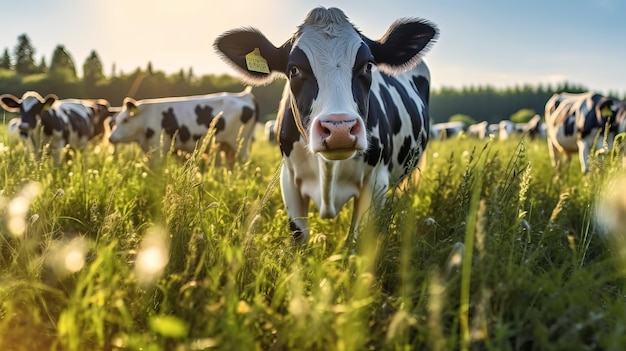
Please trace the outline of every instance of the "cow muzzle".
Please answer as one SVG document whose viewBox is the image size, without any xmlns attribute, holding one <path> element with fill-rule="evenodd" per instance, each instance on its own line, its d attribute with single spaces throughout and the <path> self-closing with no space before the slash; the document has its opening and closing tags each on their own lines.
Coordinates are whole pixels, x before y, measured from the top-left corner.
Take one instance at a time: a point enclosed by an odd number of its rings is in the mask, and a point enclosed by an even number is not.
<svg viewBox="0 0 626 351">
<path fill-rule="evenodd" d="M 18 128 L 20 136 L 25 137 L 27 137 L 28 136 L 30 131 L 30 127 L 29 125 L 25 123 L 21 123 Z"/>
<path fill-rule="evenodd" d="M 353 114 L 327 114 L 315 118 L 312 123 L 310 142 L 313 153 L 319 153 L 325 158 L 329 160 L 344 160 L 353 157 L 357 151 L 364 151 L 367 147 L 366 129 L 361 117 Z"/>
</svg>

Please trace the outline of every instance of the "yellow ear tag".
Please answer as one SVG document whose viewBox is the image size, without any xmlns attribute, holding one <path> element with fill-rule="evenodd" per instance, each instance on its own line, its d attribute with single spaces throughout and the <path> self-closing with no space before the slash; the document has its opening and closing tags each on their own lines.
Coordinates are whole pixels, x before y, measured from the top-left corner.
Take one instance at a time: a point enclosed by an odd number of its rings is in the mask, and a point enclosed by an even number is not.
<svg viewBox="0 0 626 351">
<path fill-rule="evenodd" d="M 268 64 L 266 59 L 261 56 L 259 48 L 255 48 L 252 52 L 248 53 L 245 57 L 247 67 L 249 71 L 254 71 L 269 74 L 270 72 Z"/>
<path fill-rule="evenodd" d="M 604 117 L 608 117 L 612 116 L 613 113 L 611 109 L 607 106 L 606 106 L 602 108 L 601 112 L 601 116 Z"/>
</svg>

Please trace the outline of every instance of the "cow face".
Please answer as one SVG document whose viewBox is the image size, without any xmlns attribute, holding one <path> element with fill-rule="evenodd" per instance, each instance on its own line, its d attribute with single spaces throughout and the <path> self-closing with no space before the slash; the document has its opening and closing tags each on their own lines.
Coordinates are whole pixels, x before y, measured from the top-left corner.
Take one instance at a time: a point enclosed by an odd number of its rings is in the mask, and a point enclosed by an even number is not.
<svg viewBox="0 0 626 351">
<path fill-rule="evenodd" d="M 128 97 L 124 99 L 121 111 L 115 116 L 114 123 L 112 123 L 112 132 L 109 138 L 110 143 L 124 143 L 143 140 L 146 128 L 144 119 L 139 115 L 139 107 L 134 99 Z"/>
<path fill-rule="evenodd" d="M 92 108 L 93 110 L 93 116 L 92 120 L 94 128 L 93 135 L 101 135 L 105 134 L 107 130 L 110 130 L 108 125 L 106 124 L 111 122 L 106 119 L 113 115 L 115 111 L 111 108 L 110 104 L 107 100 L 103 99 L 92 100 L 93 104 Z"/>
<path fill-rule="evenodd" d="M 21 137 L 26 137 L 30 135 L 31 131 L 37 126 L 41 118 L 41 113 L 49 109 L 58 99 L 54 94 L 47 95 L 45 99 L 35 92 L 29 91 L 24 94 L 20 100 L 18 98 L 10 94 L 5 94 L 0 97 L 0 105 L 7 111 L 20 114 L 20 122 L 19 129 Z"/>
<path fill-rule="evenodd" d="M 243 29 L 226 32 L 215 41 L 215 48 L 244 74 L 245 79 L 253 84 L 262 84 L 281 74 L 288 79 L 288 98 L 283 118 L 292 118 L 294 122 L 285 122 L 285 126 L 295 127 L 282 129 L 280 143 L 284 154 L 288 156 L 292 144 L 301 138 L 308 142 L 309 150 L 329 160 L 339 160 L 351 158 L 356 152 L 368 149 L 367 124 L 369 100 L 373 71 L 378 69 L 396 72 L 411 68 L 419 61 L 420 55 L 437 33 L 435 27 L 422 20 L 402 20 L 393 24 L 385 36 L 380 41 L 373 41 L 363 36 L 349 21 L 341 10 L 334 8 L 316 8 L 310 12 L 294 36 L 279 48 L 274 47 L 264 35 L 253 29 Z M 299 134 L 290 133 L 290 129 L 298 130 Z"/>
</svg>

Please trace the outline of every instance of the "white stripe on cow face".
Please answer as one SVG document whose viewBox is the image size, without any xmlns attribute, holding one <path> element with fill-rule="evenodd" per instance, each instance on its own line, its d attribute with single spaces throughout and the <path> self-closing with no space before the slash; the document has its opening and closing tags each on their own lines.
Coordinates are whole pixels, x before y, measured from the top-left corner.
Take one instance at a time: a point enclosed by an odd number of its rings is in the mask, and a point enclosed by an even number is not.
<svg viewBox="0 0 626 351">
<path fill-rule="evenodd" d="M 311 109 L 312 116 L 334 113 L 351 113 L 358 114 L 357 106 L 352 95 L 351 81 L 355 58 L 362 41 L 351 26 L 346 25 L 341 29 L 347 33 L 331 39 L 327 38 L 324 33 L 317 30 L 304 30 L 296 45 L 305 53 L 308 58 L 319 88 L 318 96 L 313 102 Z"/>
<path fill-rule="evenodd" d="M 313 153 L 320 152 L 323 157 L 333 160 L 351 158 L 356 152 L 367 148 L 366 127 L 353 94 L 353 75 L 357 54 L 363 45 L 362 39 L 349 22 L 343 22 L 325 26 L 313 25 L 306 25 L 300 28 L 300 34 L 295 44 L 307 57 L 318 87 L 317 97 L 313 100 L 310 108 L 311 118 L 308 128 L 309 147 Z M 329 131 L 338 135 L 334 140 L 339 140 L 336 144 L 330 143 Z"/>
</svg>

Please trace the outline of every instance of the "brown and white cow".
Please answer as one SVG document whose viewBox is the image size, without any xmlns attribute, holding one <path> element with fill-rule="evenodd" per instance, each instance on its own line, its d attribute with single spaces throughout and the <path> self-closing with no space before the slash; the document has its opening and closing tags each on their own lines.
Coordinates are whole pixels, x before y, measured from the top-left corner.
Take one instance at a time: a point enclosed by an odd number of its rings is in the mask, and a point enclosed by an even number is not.
<svg viewBox="0 0 626 351">
<path fill-rule="evenodd" d="M 589 169 L 588 164 L 588 157 L 595 143 L 597 150 L 601 150 L 605 144 L 611 149 L 616 134 L 626 131 L 626 102 L 617 99 L 592 92 L 577 94 L 565 93 L 553 95 L 548 101 L 545 108 L 548 146 L 552 164 L 555 168 L 560 165 L 563 154 L 569 162 L 572 153 L 578 153 L 582 172 L 586 173 Z M 605 140 L 605 129 L 608 124 L 608 129 Z"/>
<path fill-rule="evenodd" d="M 174 151 L 192 152 L 200 146 L 213 122 L 215 129 L 213 142 L 217 144 L 219 150 L 224 151 L 229 167 L 234 164 L 238 155 L 240 160 L 244 161 L 248 159 L 255 125 L 258 120 L 258 105 L 254 96 L 251 92 L 251 87 L 247 87 L 242 93 L 227 93 L 223 92 L 204 95 L 137 100 L 129 97 L 125 98 L 121 110 L 116 116 L 109 139 L 112 144 L 137 142 L 145 153 L 160 149 L 166 153 L 173 144 Z M 217 155 L 215 159 L 219 162 L 221 156 Z M 172 145 L 172 139 L 175 135 L 175 139 Z M 219 115 L 218 120 L 214 120 Z"/>
<path fill-rule="evenodd" d="M 0 106 L 8 111 L 20 114 L 19 131 L 22 139 L 33 147 L 38 157 L 45 145 L 49 145 L 57 164 L 59 160 L 59 151 L 67 146 L 75 150 L 82 148 L 91 140 L 104 133 L 104 120 L 112 114 L 109 102 L 103 99 L 94 100 L 90 99 L 58 99 L 56 95 L 50 94 L 43 98 L 39 93 L 32 91 L 26 91 L 20 99 L 11 94 L 0 95 Z"/>
<path fill-rule="evenodd" d="M 307 219 L 310 201 L 314 202 L 322 218 L 334 218 L 345 204 L 354 198 L 351 232 L 356 239 L 360 223 L 366 223 L 372 211 L 380 207 L 388 190 L 413 171 L 425 150 L 429 135 L 429 70 L 420 58 L 438 34 L 436 27 L 426 20 L 406 18 L 396 21 L 380 40 L 371 40 L 358 31 L 340 9 L 319 7 L 311 10 L 295 33 L 279 47 L 275 47 L 259 30 L 247 27 L 225 32 L 216 39 L 214 46 L 224 59 L 242 74 L 244 80 L 254 84 L 264 84 L 279 76 L 287 79 L 278 114 L 280 148 L 282 153 L 281 190 L 293 237 L 300 243 L 307 242 L 309 237 Z"/>
</svg>

